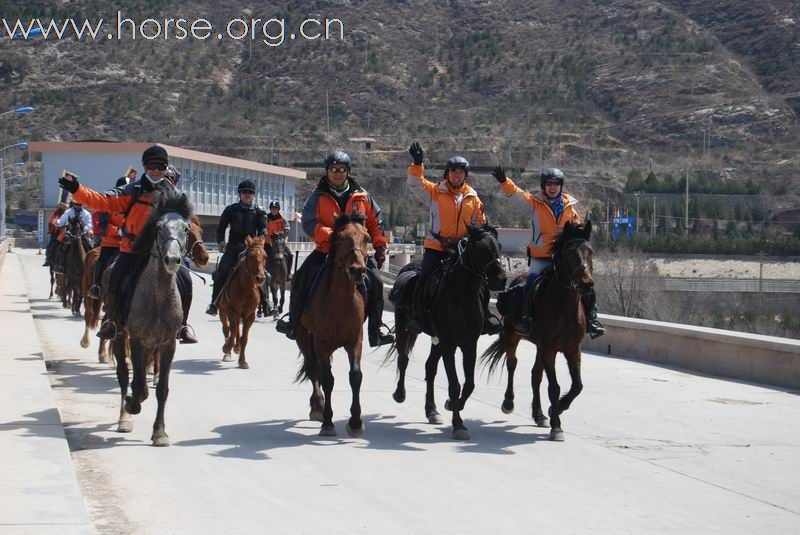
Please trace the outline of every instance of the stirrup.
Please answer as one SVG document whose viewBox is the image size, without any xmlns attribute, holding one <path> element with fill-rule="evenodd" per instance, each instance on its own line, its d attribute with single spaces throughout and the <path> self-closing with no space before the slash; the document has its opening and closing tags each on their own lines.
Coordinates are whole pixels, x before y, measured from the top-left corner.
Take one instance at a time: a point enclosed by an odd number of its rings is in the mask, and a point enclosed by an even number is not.
<svg viewBox="0 0 800 535">
<path fill-rule="evenodd" d="M 97 337 L 103 339 L 108 339 L 112 340 L 116 339 L 119 334 L 119 330 L 115 322 L 109 319 L 104 321 L 100 328 L 96 334 Z M 109 337 L 101 336 L 101 334 L 109 323 L 114 329 L 114 335 Z"/>
<path fill-rule="evenodd" d="M 178 332 L 178 338 L 181 344 L 193 344 L 198 342 L 195 331 L 192 326 L 187 323 L 186 325 L 182 325 Z M 187 331 L 185 336 L 181 336 L 185 329 Z"/>
<path fill-rule="evenodd" d="M 591 339 L 595 339 L 602 336 L 606 333 L 606 329 L 598 322 L 588 324 L 587 329 L 588 333 Z"/>
<path fill-rule="evenodd" d="M 93 284 L 90 288 L 88 294 L 89 297 L 96 300 L 100 298 L 101 289 L 100 289 L 99 285 L 95 284 Z"/>
</svg>

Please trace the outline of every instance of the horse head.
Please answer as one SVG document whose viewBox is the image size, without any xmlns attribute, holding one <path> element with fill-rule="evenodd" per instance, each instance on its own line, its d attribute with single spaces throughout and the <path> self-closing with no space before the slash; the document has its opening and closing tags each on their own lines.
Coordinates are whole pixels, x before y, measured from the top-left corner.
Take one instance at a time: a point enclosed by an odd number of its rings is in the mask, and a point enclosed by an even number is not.
<svg viewBox="0 0 800 535">
<path fill-rule="evenodd" d="M 592 272 L 593 268 L 593 249 L 590 242 L 592 227 L 591 220 L 583 224 L 574 224 L 570 222 L 566 223 L 563 230 L 554 241 L 551 247 L 551 252 L 554 263 L 556 276 L 561 284 L 582 294 L 589 292 L 593 286 Z"/>
<path fill-rule="evenodd" d="M 355 285 L 363 284 L 366 272 L 367 246 L 370 239 L 365 227 L 365 215 L 358 213 L 352 214 L 343 214 L 338 217 L 334 225 L 330 251 L 336 269 L 344 272 Z"/>
<path fill-rule="evenodd" d="M 490 289 L 498 291 L 505 289 L 506 279 L 506 274 L 500 259 L 501 249 L 496 228 L 488 224 L 480 225 L 468 225 L 468 236 L 458 242 L 459 259 L 464 266 L 486 280 Z"/>
<path fill-rule="evenodd" d="M 166 271 L 171 274 L 175 274 L 178 270 L 186 253 L 186 246 L 189 229 L 189 220 L 192 214 L 192 208 L 188 197 L 184 194 L 173 191 L 164 191 L 159 196 L 158 202 L 153 210 L 147 223 L 140 233 L 134 244 L 134 251 L 142 253 L 148 252 L 151 256 L 157 257 Z"/>
<path fill-rule="evenodd" d="M 190 218 L 187 241 L 187 246 L 192 262 L 199 267 L 204 267 L 208 264 L 209 258 L 209 254 L 204 245 L 202 237 L 202 227 L 197 216 L 193 214 Z"/>
<path fill-rule="evenodd" d="M 274 234 L 271 239 L 272 241 L 272 246 L 270 252 L 270 259 L 274 261 L 284 262 L 284 255 L 286 238 L 284 234 Z"/>
<path fill-rule="evenodd" d="M 260 286 L 266 281 L 266 275 L 265 266 L 266 254 L 264 248 L 265 239 L 262 237 L 254 238 L 248 235 L 245 239 L 246 250 L 242 253 L 243 257 L 242 261 L 245 272 L 254 279 L 257 285 Z"/>
</svg>

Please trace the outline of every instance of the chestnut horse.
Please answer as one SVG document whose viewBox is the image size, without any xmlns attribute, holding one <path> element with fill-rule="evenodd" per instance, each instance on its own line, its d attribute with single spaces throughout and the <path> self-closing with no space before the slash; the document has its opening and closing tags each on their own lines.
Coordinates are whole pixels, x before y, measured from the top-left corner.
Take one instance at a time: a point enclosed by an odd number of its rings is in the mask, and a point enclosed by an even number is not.
<svg viewBox="0 0 800 535">
<path fill-rule="evenodd" d="M 543 373 L 547 375 L 550 406 L 550 440 L 564 441 L 560 415 L 567 409 L 582 390 L 581 371 L 581 343 L 586 332 L 586 318 L 580 296 L 593 288 L 592 261 L 593 250 L 590 243 L 591 223 L 575 225 L 568 222 L 561 233 L 552 244 L 551 251 L 554 261 L 552 274 L 542 282 L 538 297 L 530 291 L 526 299 L 533 300 L 532 331 L 524 338 L 536 345 L 537 351 L 532 373 L 533 401 L 532 416 L 539 427 L 546 427 L 548 422 L 542 411 L 539 391 Z M 522 337 L 514 331 L 514 318 L 504 317 L 504 327 L 500 337 L 482 354 L 482 362 L 488 363 L 490 372 L 505 358 L 508 375 L 508 383 L 502 406 L 504 414 L 514 410 L 514 395 L 513 382 L 517 361 L 516 350 Z M 568 393 L 559 399 L 560 389 L 556 376 L 555 361 L 559 350 L 566 358 L 572 383 Z M 519 275 L 513 283 L 519 283 L 525 279 L 525 275 Z"/>
<path fill-rule="evenodd" d="M 85 246 L 83 236 L 83 224 L 79 218 L 75 217 L 68 223 L 63 243 L 64 251 L 64 293 L 62 297 L 62 306 L 65 308 L 70 305 L 73 316 L 81 316 L 80 310 L 83 294 L 81 290 L 81 285 L 84 268 L 84 259 L 88 250 Z"/>
<path fill-rule="evenodd" d="M 107 287 L 105 273 L 110 272 L 109 268 L 113 265 L 113 261 L 108 263 L 108 265 L 101 276 L 102 283 L 100 300 L 95 300 L 88 296 L 84 303 L 84 312 L 85 330 L 80 342 L 81 348 L 89 348 L 89 336 L 91 331 L 97 329 L 101 316 L 101 306 L 105 301 L 105 293 L 103 289 Z M 202 229 L 199 219 L 193 214 L 190 220 L 187 241 L 187 248 L 188 254 L 194 264 L 199 267 L 204 267 L 208 264 L 209 256 L 202 239 Z M 85 258 L 82 285 L 83 295 L 87 296 L 93 281 L 93 274 L 101 249 L 97 247 L 88 252 Z M 98 362 L 103 363 L 109 363 L 109 354 L 107 348 L 107 339 L 101 339 L 98 348 Z M 154 361 L 154 374 L 157 375 L 158 369 L 158 361 L 157 357 Z"/>
<path fill-rule="evenodd" d="M 245 354 L 250 329 L 255 319 L 256 310 L 260 300 L 260 288 L 266 279 L 265 262 L 264 237 L 254 238 L 249 236 L 245 238 L 246 249 L 240 254 L 238 260 L 231 273 L 229 281 L 223 289 L 218 302 L 218 308 L 224 336 L 226 340 L 223 346 L 223 362 L 231 362 L 231 350 L 239 354 L 238 367 L 244 369 L 249 369 Z M 241 322 L 241 335 L 238 329 Z"/>
<path fill-rule="evenodd" d="M 363 331 L 366 309 L 366 303 L 364 287 L 369 236 L 364 225 L 365 219 L 363 214 L 355 213 L 351 215 L 343 214 L 336 219 L 330 241 L 330 251 L 318 279 L 317 287 L 300 319 L 298 328 L 297 343 L 303 357 L 303 363 L 298 374 L 298 380 L 311 380 L 313 387 L 310 419 L 317 420 L 322 415 L 321 436 L 337 436 L 332 419 L 331 397 L 334 381 L 332 370 L 332 353 L 339 348 L 344 348 L 348 355 L 350 367 L 349 378 L 352 393 L 351 416 L 346 426 L 349 436 L 358 437 L 364 433 L 365 427 L 361 417 L 360 390 L 362 379 L 361 362 Z M 320 383 L 324 394 L 320 392 Z"/>
</svg>

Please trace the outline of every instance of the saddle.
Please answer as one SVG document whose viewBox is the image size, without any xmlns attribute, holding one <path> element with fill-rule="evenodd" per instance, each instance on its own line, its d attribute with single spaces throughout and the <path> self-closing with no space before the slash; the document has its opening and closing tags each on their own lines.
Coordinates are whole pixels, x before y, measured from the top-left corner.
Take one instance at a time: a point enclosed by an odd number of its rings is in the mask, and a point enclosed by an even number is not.
<svg viewBox="0 0 800 535">
<path fill-rule="evenodd" d="M 533 301 L 532 310 L 535 310 L 543 295 L 548 283 L 551 279 L 553 274 L 552 268 L 548 268 L 543 271 L 534 281 L 529 288 L 526 288 L 526 284 L 524 280 L 510 287 L 497 297 L 497 309 L 503 317 L 508 318 L 515 322 L 519 321 L 525 313 L 525 304 L 530 295 L 533 295 Z"/>
</svg>

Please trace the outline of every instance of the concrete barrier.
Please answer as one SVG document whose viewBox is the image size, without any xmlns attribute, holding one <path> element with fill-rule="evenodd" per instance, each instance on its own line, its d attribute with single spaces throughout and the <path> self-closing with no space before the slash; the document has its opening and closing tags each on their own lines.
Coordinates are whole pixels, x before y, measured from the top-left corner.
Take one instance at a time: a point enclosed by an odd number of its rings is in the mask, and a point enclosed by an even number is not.
<svg viewBox="0 0 800 535">
<path fill-rule="evenodd" d="M 682 368 L 718 376 L 796 389 L 800 389 L 800 341 L 789 339 L 716 329 L 621 317 L 600 314 L 600 319 L 607 329 L 607 334 L 595 340 L 585 339 L 582 347 L 586 350 L 602 354 L 607 354 Z"/>
</svg>

